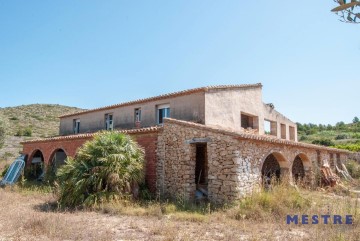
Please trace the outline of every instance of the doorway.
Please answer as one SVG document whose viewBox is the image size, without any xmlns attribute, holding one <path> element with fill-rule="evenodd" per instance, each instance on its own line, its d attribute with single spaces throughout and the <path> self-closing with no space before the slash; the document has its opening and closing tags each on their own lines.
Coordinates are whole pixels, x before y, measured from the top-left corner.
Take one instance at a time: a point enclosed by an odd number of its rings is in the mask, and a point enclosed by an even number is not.
<svg viewBox="0 0 360 241">
<path fill-rule="evenodd" d="M 197 188 L 201 187 L 207 189 L 208 181 L 208 166 L 207 149 L 207 145 L 205 144 L 196 144 L 196 158 L 195 177 L 195 181 Z"/>
</svg>

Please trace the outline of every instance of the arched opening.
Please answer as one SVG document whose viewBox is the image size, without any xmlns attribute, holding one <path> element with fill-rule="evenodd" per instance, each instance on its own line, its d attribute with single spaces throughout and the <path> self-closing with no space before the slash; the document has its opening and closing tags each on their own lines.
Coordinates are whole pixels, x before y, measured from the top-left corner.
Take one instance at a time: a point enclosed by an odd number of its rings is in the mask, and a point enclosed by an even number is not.
<svg viewBox="0 0 360 241">
<path fill-rule="evenodd" d="M 305 181 L 306 177 L 306 173 L 310 168 L 311 165 L 309 160 L 305 154 L 298 154 L 295 158 L 293 163 L 292 166 L 292 175 L 295 182 L 295 183 L 299 183 Z"/>
<path fill-rule="evenodd" d="M 42 153 L 40 150 L 36 150 L 32 156 L 31 162 L 30 164 L 30 168 L 28 173 L 27 178 L 31 180 L 37 180 L 41 181 L 43 179 L 44 173 L 44 158 Z"/>
<path fill-rule="evenodd" d="M 48 166 L 47 165 L 46 176 L 46 181 L 52 182 L 55 180 L 56 172 L 58 168 L 65 164 L 67 157 L 67 155 L 63 149 L 57 149 L 51 154 L 50 158 L 50 162 Z"/>
<path fill-rule="evenodd" d="M 271 180 L 273 180 L 280 181 L 283 174 L 282 171 L 285 168 L 287 168 L 287 162 L 285 158 L 284 158 L 282 154 L 275 152 L 270 154 L 269 154 L 264 161 L 262 167 L 262 172 L 261 170 L 263 184 L 268 186 L 271 182 Z"/>
<path fill-rule="evenodd" d="M 67 155 L 63 149 L 57 149 L 52 155 L 51 164 L 52 168 L 56 171 L 60 166 L 64 165 L 67 158 Z"/>
</svg>

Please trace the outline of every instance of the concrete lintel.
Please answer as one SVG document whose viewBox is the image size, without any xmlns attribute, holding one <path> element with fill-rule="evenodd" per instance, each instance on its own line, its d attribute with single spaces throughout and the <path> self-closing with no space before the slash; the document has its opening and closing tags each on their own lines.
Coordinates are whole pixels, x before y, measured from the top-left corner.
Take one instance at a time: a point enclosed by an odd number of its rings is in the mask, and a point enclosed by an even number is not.
<svg viewBox="0 0 360 241">
<path fill-rule="evenodd" d="M 204 143 L 211 142 L 211 139 L 209 138 L 193 138 L 189 140 L 185 140 L 185 143 L 188 144 Z"/>
</svg>

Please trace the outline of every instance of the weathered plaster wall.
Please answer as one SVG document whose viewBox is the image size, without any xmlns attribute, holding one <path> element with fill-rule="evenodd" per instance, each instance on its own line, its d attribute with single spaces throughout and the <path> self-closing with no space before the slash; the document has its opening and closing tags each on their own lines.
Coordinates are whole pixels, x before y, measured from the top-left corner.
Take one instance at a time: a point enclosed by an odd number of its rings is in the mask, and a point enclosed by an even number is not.
<svg viewBox="0 0 360 241">
<path fill-rule="evenodd" d="M 296 124 L 275 110 L 266 105 L 262 101 L 262 90 L 261 85 L 257 87 L 252 87 L 235 90 L 212 90 L 205 93 L 205 124 L 209 126 L 220 127 L 223 129 L 231 129 L 235 131 L 242 131 L 241 124 L 241 113 L 249 114 L 258 117 L 258 134 L 262 135 L 265 134 L 264 125 L 264 119 L 276 122 L 277 128 L 277 137 L 281 139 L 281 124 L 286 124 L 286 139 L 290 141 L 289 126 L 294 127 L 295 141 L 297 141 L 297 128 Z"/>
<path fill-rule="evenodd" d="M 210 201 L 218 203 L 230 202 L 241 198 L 250 193 L 261 184 L 261 172 L 263 163 L 267 156 L 274 154 L 279 161 L 282 179 L 291 179 L 292 175 L 291 171 L 293 162 L 299 154 L 303 162 L 306 183 L 311 186 L 316 185 L 315 173 L 319 168 L 317 162 L 317 150 L 324 157 L 328 157 L 330 152 L 337 153 L 337 150 L 310 145 L 301 144 L 294 142 L 278 140 L 252 135 L 241 134 L 217 129 L 197 124 L 167 119 L 162 130 L 159 134 L 158 139 L 157 188 L 162 194 L 172 196 L 180 195 L 193 200 L 196 188 L 195 177 L 195 144 L 188 144 L 187 140 L 194 140 L 194 138 L 200 138 L 208 140 L 207 144 L 208 168 L 208 188 Z M 342 161 L 346 160 L 346 155 L 340 152 Z"/>
<path fill-rule="evenodd" d="M 259 119 L 263 119 L 262 96 L 262 90 L 260 86 L 258 87 L 252 87 L 239 89 L 229 90 L 214 90 L 208 91 L 205 95 L 205 124 L 209 126 L 219 127 L 232 130 L 241 131 L 241 112 L 257 116 L 259 116 Z M 263 127 L 263 123 L 260 122 L 259 128 L 259 132 L 262 133 L 264 132 Z"/>
<path fill-rule="evenodd" d="M 201 123 L 205 123 L 205 100 L 204 91 L 170 98 L 167 98 L 155 101 L 151 101 L 139 104 L 134 104 L 111 109 L 103 110 L 66 117 L 60 119 L 60 135 L 66 135 L 73 134 L 73 119 L 80 119 L 80 133 L 94 132 L 96 131 L 105 129 L 105 114 L 112 113 L 114 126 L 115 129 L 130 129 L 135 128 L 135 108 L 141 108 L 141 127 L 148 127 L 157 125 L 156 106 L 164 104 L 170 104 L 170 117 L 172 118 Z"/>
<path fill-rule="evenodd" d="M 277 123 L 277 138 L 281 138 L 281 124 L 285 124 L 286 126 L 286 139 L 289 140 L 290 140 L 290 136 L 289 129 L 290 126 L 294 128 L 295 137 L 295 141 L 299 140 L 298 139 L 297 134 L 297 125 L 286 117 L 274 109 L 265 104 L 263 104 L 263 115 L 264 119 L 271 121 L 276 121 Z"/>
</svg>

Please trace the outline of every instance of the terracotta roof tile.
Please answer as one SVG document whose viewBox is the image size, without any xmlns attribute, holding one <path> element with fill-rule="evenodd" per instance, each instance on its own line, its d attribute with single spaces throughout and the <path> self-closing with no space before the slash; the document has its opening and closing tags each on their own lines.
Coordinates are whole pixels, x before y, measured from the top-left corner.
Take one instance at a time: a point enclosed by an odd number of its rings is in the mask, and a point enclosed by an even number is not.
<svg viewBox="0 0 360 241">
<path fill-rule="evenodd" d="M 37 139 L 21 142 L 21 144 L 34 143 L 44 142 L 55 141 L 72 140 L 77 139 L 90 138 L 100 133 L 101 132 L 96 132 L 94 133 L 88 133 L 72 135 L 62 136 L 51 137 L 49 138 Z M 115 132 L 129 134 L 147 133 L 156 132 L 163 127 L 159 127 L 155 126 L 157 127 L 152 127 L 136 129 L 120 130 L 115 130 Z"/>
<path fill-rule="evenodd" d="M 230 89 L 247 88 L 262 87 L 262 83 L 259 83 L 255 84 L 251 84 L 229 85 L 224 85 L 210 86 L 191 89 L 175 92 L 161 95 L 153 97 L 139 99 L 137 100 L 126 102 L 121 103 L 113 105 L 97 108 L 83 111 L 71 114 L 64 115 L 59 117 L 60 118 L 68 117 L 83 114 L 104 110 L 125 106 L 142 103 L 152 101 L 159 100 L 167 98 L 190 94 L 200 92 L 206 92 L 210 90 Z"/>
</svg>

